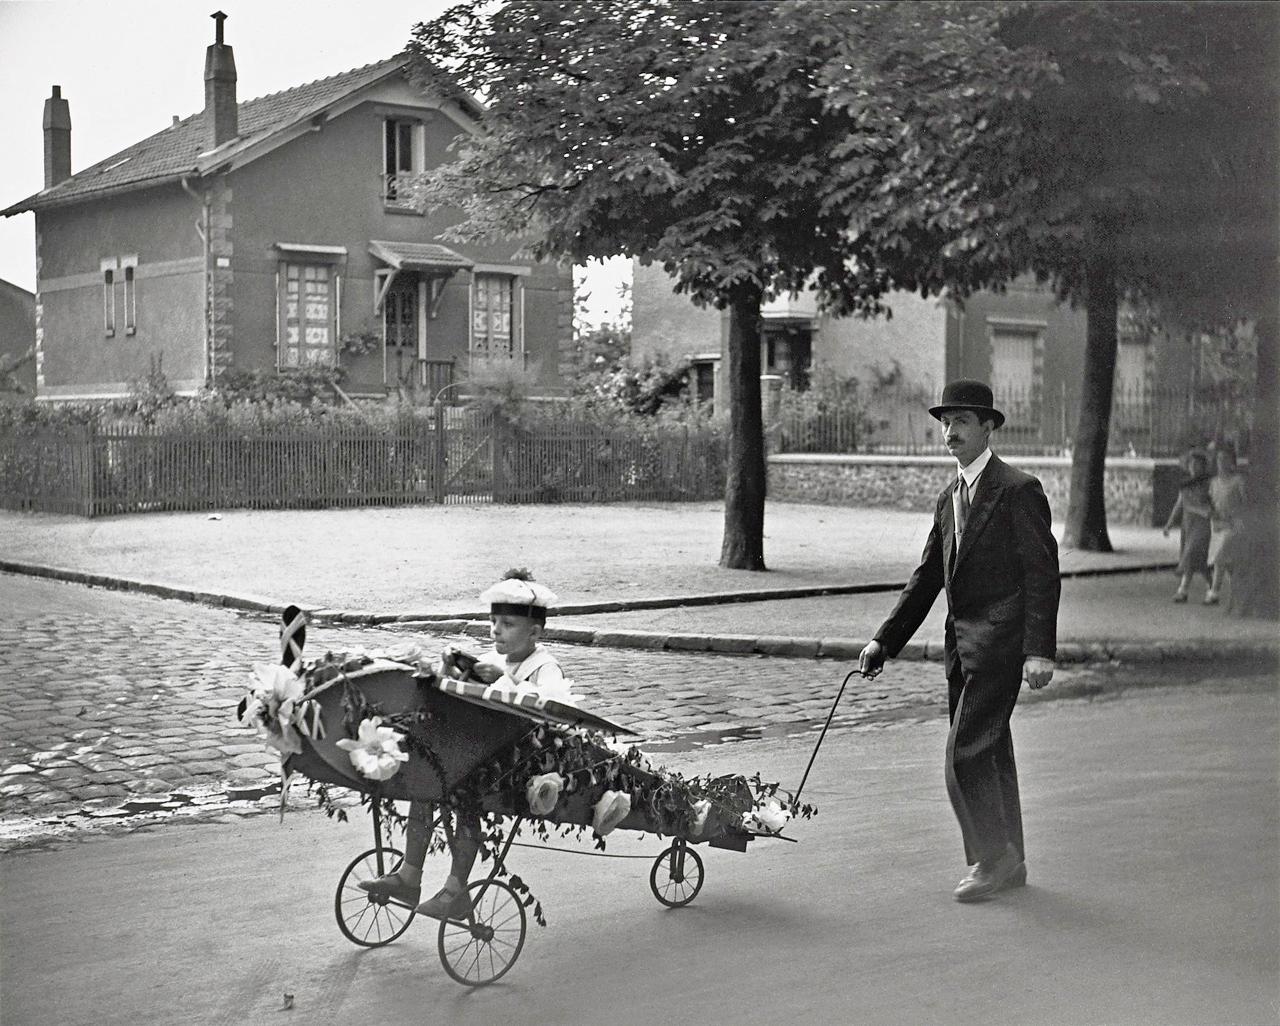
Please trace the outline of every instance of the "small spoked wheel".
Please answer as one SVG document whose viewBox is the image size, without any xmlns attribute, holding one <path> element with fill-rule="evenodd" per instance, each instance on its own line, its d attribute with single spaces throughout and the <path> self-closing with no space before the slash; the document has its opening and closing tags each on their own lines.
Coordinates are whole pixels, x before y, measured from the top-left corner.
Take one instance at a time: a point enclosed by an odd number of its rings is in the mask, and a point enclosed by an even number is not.
<svg viewBox="0 0 1280 1026">
<path fill-rule="evenodd" d="M 374 896 L 357 885 L 399 869 L 403 858 L 402 851 L 389 847 L 369 849 L 352 861 L 340 878 L 335 897 L 335 913 L 340 930 L 353 943 L 367 947 L 375 947 L 388 944 L 400 937 L 408 928 L 415 916 L 414 908 L 391 898 Z"/>
<path fill-rule="evenodd" d="M 653 894 L 659 902 L 668 907 L 675 908 L 689 904 L 700 891 L 704 877 L 702 860 L 696 851 L 684 841 L 677 839 L 671 846 L 659 855 L 653 864 L 650 875 L 650 883 Z"/>
<path fill-rule="evenodd" d="M 524 905 L 511 887 L 502 881 L 486 880 L 471 883 L 468 890 L 472 906 L 470 921 L 450 920 L 441 921 L 438 938 L 439 957 L 448 975 L 459 983 L 474 987 L 490 984 L 502 977 L 516 961 L 523 947 L 527 925 Z"/>
</svg>

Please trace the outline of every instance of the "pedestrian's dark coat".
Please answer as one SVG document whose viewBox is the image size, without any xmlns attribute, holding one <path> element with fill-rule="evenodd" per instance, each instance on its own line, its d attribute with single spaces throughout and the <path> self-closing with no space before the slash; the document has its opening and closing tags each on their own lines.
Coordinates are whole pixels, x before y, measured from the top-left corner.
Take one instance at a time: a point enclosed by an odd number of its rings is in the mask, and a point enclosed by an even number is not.
<svg viewBox="0 0 1280 1026">
<path fill-rule="evenodd" d="M 1050 509 L 1038 479 L 1006 464 L 993 454 L 980 477 L 960 550 L 954 556 L 953 483 L 939 495 L 933 523 L 920 564 L 876 638 L 894 658 L 927 616 L 939 591 L 945 588 L 948 602 L 945 655 L 947 676 L 960 668 L 966 676 L 991 673 L 1020 675 L 1025 656 L 1055 657 L 1056 623 L 1060 591 L 1057 545 L 1052 533 Z"/>
<path fill-rule="evenodd" d="M 963 834 L 967 864 L 996 860 L 1011 846 L 1020 864 L 1025 859 L 1019 792 L 1009 721 L 1020 690 L 1024 660 L 1031 655 L 1053 660 L 1056 650 L 1056 623 L 1060 592 L 1058 557 L 1048 504 L 1039 481 L 992 456 L 979 477 L 958 553 L 954 544 L 953 482 L 938 498 L 933 524 L 919 565 L 876 638 L 890 658 L 897 654 L 921 624 L 942 589 L 948 600 L 945 637 L 945 657 L 951 721 L 946 764 L 948 790 Z"/>
</svg>

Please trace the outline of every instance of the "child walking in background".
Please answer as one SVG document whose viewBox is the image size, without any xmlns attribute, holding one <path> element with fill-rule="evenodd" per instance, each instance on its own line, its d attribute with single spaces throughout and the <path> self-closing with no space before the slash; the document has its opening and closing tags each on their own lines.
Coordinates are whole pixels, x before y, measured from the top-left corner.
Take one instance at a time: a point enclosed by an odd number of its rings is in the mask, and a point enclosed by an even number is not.
<svg viewBox="0 0 1280 1026">
<path fill-rule="evenodd" d="M 1177 569 L 1180 576 L 1180 582 L 1173 598 L 1174 603 L 1185 603 L 1188 598 L 1188 590 L 1194 575 L 1201 574 L 1212 589 L 1212 578 L 1209 561 L 1211 530 L 1210 474 L 1206 455 L 1198 450 L 1191 450 L 1184 459 L 1186 475 L 1180 483 L 1178 497 L 1164 527 L 1163 533 L 1166 537 L 1175 525 L 1181 526 L 1180 557 Z"/>
<path fill-rule="evenodd" d="M 1208 560 L 1213 569 L 1211 587 L 1204 600 L 1205 605 L 1217 604 L 1221 591 L 1238 557 L 1241 544 L 1240 535 L 1246 502 L 1244 478 L 1238 471 L 1235 449 L 1229 442 L 1218 446 L 1216 455 L 1217 473 L 1210 481 L 1209 488 L 1212 509 L 1211 520 L 1211 532 Z"/>
</svg>

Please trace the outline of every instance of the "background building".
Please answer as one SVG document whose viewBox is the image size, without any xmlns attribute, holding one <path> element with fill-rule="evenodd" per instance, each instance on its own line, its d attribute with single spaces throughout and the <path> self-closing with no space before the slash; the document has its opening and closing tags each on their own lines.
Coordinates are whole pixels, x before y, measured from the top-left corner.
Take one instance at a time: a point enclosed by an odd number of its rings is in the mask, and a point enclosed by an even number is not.
<svg viewBox="0 0 1280 1026">
<path fill-rule="evenodd" d="M 228 368 L 289 370 L 342 365 L 351 394 L 380 395 L 399 388 L 436 392 L 459 379 L 514 372 L 535 395 L 560 392 L 571 348 L 572 282 L 570 269 L 520 259 L 518 241 L 471 247 L 440 243 L 450 218 L 416 210 L 413 175 L 450 158 L 446 150 L 459 133 L 477 130 L 480 111 L 466 96 L 426 96 L 406 78 L 406 54 L 239 104 L 234 58 L 219 18 L 215 43 L 205 52 L 205 109 L 73 175 L 70 166 L 71 110 L 56 85 L 44 108 L 45 189 L 0 214 L 36 213 L 37 283 L 36 378 L 41 399 L 100 398 L 121 395 L 157 361 L 176 390 L 187 393 L 215 382 Z"/>
</svg>

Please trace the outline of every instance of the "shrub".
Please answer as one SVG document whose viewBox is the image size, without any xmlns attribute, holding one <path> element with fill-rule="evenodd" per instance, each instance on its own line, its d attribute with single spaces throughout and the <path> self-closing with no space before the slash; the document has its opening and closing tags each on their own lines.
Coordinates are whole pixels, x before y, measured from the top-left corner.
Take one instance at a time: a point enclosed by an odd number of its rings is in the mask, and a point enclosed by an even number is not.
<svg viewBox="0 0 1280 1026">
<path fill-rule="evenodd" d="M 785 389 L 781 396 L 776 431 L 779 449 L 785 452 L 816 452 L 855 453 L 873 429 L 856 378 L 841 375 L 827 365 L 819 363 L 812 370 L 809 390 L 801 392 Z"/>
</svg>

